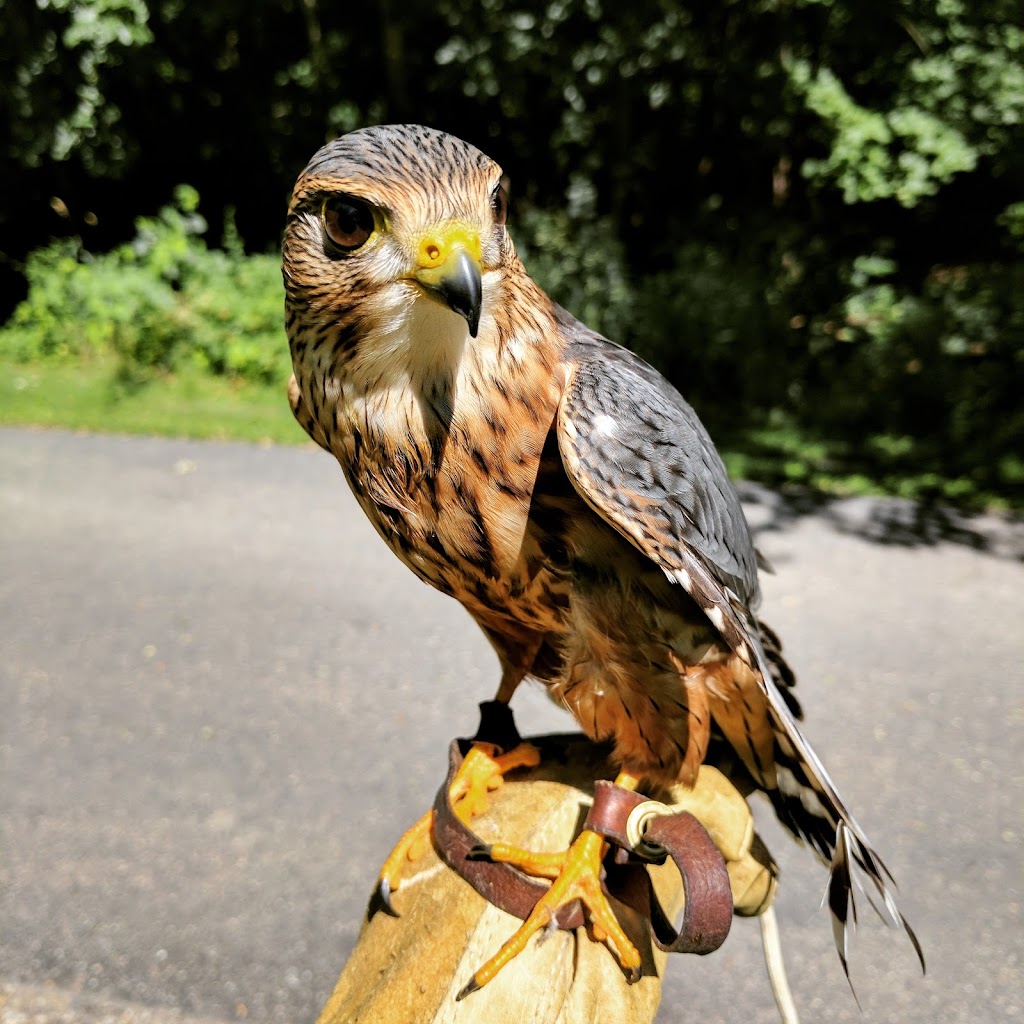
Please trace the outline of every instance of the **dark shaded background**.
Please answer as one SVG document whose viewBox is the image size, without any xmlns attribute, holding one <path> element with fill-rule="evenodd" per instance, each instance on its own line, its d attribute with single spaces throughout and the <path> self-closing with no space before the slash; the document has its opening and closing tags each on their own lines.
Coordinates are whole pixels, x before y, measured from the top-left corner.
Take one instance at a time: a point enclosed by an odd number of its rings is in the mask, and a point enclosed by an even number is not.
<svg viewBox="0 0 1024 1024">
<path fill-rule="evenodd" d="M 750 457 L 743 474 L 777 482 L 806 480 L 809 460 L 834 477 L 862 473 L 896 492 L 912 476 L 915 495 L 1019 500 L 1023 492 L 1024 351 L 1024 45 L 1017 2 L 803 0 L 708 4 L 646 0 L 626 4 L 449 0 L 330 5 L 313 0 L 187 4 L 180 0 L 63 0 L 3 5 L 0 192 L 6 197 L 0 216 L 1 317 L 24 295 L 23 258 L 53 236 L 80 235 L 88 253 L 132 237 L 134 218 L 166 206 L 179 182 L 197 187 L 213 245 L 232 217 L 251 252 L 276 247 L 291 183 L 314 149 L 335 134 L 373 122 L 413 120 L 458 133 L 500 160 L 514 182 L 514 233 L 532 272 L 573 312 L 648 357 L 684 388 L 721 443 L 741 435 Z"/>
</svg>

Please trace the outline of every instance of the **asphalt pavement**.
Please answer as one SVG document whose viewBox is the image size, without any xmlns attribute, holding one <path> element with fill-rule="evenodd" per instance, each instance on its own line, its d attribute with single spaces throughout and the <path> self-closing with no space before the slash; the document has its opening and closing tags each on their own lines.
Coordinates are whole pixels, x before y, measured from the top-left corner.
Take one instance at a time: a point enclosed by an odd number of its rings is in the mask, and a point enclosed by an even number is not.
<svg viewBox="0 0 1024 1024">
<path fill-rule="evenodd" d="M 0 1018 L 6 1022 L 313 1021 L 355 940 L 375 870 L 403 828 L 428 805 L 443 773 L 448 739 L 474 730 L 477 702 L 493 695 L 496 659 L 459 605 L 419 583 L 386 549 L 360 514 L 332 460 L 319 450 L 77 435 L 0 429 Z M 817 505 L 746 487 L 750 519 L 777 574 L 765 577 L 764 617 L 781 635 L 798 676 L 809 736 L 901 887 L 901 906 L 925 946 L 929 974 L 922 978 L 906 940 L 863 914 L 850 963 L 859 1011 L 833 950 L 827 911 L 819 907 L 826 872 L 757 808 L 758 825 L 783 871 L 778 907 L 791 983 L 803 1020 L 920 1023 L 1024 1020 L 1024 858 L 1024 529 L 1019 522 L 926 514 L 908 503 L 860 500 Z M 719 953 L 671 963 L 659 1023 L 744 1024 L 776 1021 L 754 922 L 740 921 Z M 524 734 L 569 730 L 571 720 L 534 690 L 516 696 L 517 719 Z"/>
</svg>

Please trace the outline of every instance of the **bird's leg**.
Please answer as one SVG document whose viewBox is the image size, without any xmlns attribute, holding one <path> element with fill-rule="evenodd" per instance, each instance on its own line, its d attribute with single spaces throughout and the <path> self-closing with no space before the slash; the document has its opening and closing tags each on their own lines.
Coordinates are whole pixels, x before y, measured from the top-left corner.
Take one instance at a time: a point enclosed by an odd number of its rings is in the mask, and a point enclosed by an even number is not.
<svg viewBox="0 0 1024 1024">
<path fill-rule="evenodd" d="M 639 980 L 641 973 L 641 955 L 622 929 L 601 886 L 602 863 L 609 844 L 596 832 L 584 829 L 565 852 L 538 854 L 501 844 L 477 848 L 471 855 L 513 865 L 528 874 L 552 880 L 552 884 L 517 931 L 489 961 L 479 968 L 456 998 L 460 1000 L 488 983 L 515 957 L 524 950 L 530 937 L 550 924 L 560 909 L 578 898 L 586 908 L 591 932 L 596 941 L 605 941 L 626 972 L 630 983 Z M 640 778 L 629 773 L 620 773 L 615 783 L 634 792 L 639 786 Z"/>
</svg>

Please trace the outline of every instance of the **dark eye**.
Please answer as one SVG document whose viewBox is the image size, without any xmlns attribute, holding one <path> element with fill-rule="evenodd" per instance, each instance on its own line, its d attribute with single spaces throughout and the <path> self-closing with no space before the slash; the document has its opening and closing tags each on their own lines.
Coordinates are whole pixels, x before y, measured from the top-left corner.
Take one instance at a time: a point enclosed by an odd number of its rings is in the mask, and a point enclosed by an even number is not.
<svg viewBox="0 0 1024 1024">
<path fill-rule="evenodd" d="M 333 244 L 343 251 L 351 252 L 361 247 L 372 236 L 375 226 L 373 211 L 368 204 L 351 196 L 339 195 L 326 198 L 322 210 L 322 219 L 325 232 Z"/>
<path fill-rule="evenodd" d="M 491 197 L 491 203 L 496 226 L 504 226 L 506 222 L 508 210 L 508 188 L 506 179 L 503 178 L 495 187 Z"/>
</svg>

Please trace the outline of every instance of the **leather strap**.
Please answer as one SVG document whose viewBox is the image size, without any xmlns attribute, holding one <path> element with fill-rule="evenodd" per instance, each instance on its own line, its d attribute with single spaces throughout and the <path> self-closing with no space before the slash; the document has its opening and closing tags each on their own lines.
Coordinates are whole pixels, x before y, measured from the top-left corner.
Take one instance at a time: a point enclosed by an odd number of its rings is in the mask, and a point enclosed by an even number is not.
<svg viewBox="0 0 1024 1024">
<path fill-rule="evenodd" d="M 659 947 L 666 951 L 706 954 L 719 948 L 729 933 L 733 914 L 733 897 L 724 858 L 699 820 L 687 811 L 673 811 L 665 806 L 663 814 L 651 809 L 639 844 L 634 843 L 628 833 L 627 823 L 632 812 L 651 802 L 645 797 L 604 780 L 595 782 L 594 802 L 584 827 L 601 834 L 616 848 L 616 857 L 623 853 L 650 863 L 663 863 L 667 858 L 672 860 L 681 876 L 685 897 L 682 925 L 677 932 L 664 913 L 645 871 L 649 895 L 646 915 L 651 922 L 652 935 Z"/>
<path fill-rule="evenodd" d="M 637 910 L 650 923 L 653 940 L 665 951 L 704 954 L 717 950 L 729 932 L 733 910 L 732 893 L 724 860 L 702 824 L 690 813 L 650 804 L 646 797 L 603 780 L 596 782 L 594 802 L 584 826 L 602 835 L 612 845 L 603 885 L 608 894 Z M 451 784 L 472 741 L 453 741 L 450 747 L 448 777 L 438 791 L 434 805 L 433 840 L 439 856 L 489 902 L 524 920 L 549 887 L 515 868 L 469 855 L 484 845 L 478 836 L 455 815 L 449 796 Z M 686 897 L 681 928 L 677 931 L 667 917 L 651 885 L 645 863 L 659 863 L 671 858 L 679 872 Z M 497 742 L 496 732 L 514 746 L 519 737 L 510 716 L 495 729 L 487 728 L 488 707 L 482 704 L 483 723 L 476 739 Z M 585 924 L 580 901 L 573 901 L 556 914 L 557 927 L 572 930 Z M 633 844 L 627 834 L 630 815 L 643 803 L 648 811 L 642 843 Z"/>
<path fill-rule="evenodd" d="M 434 802 L 433 841 L 439 856 L 491 903 L 524 921 L 549 886 L 524 874 L 510 865 L 470 857 L 471 851 L 484 845 L 482 840 L 455 815 L 449 796 L 450 788 L 463 759 L 460 741 L 451 742 L 449 750 L 449 770 L 447 778 L 438 791 Z M 559 928 L 574 929 L 584 924 L 583 912 L 577 900 L 558 911 L 556 918 Z"/>
</svg>

